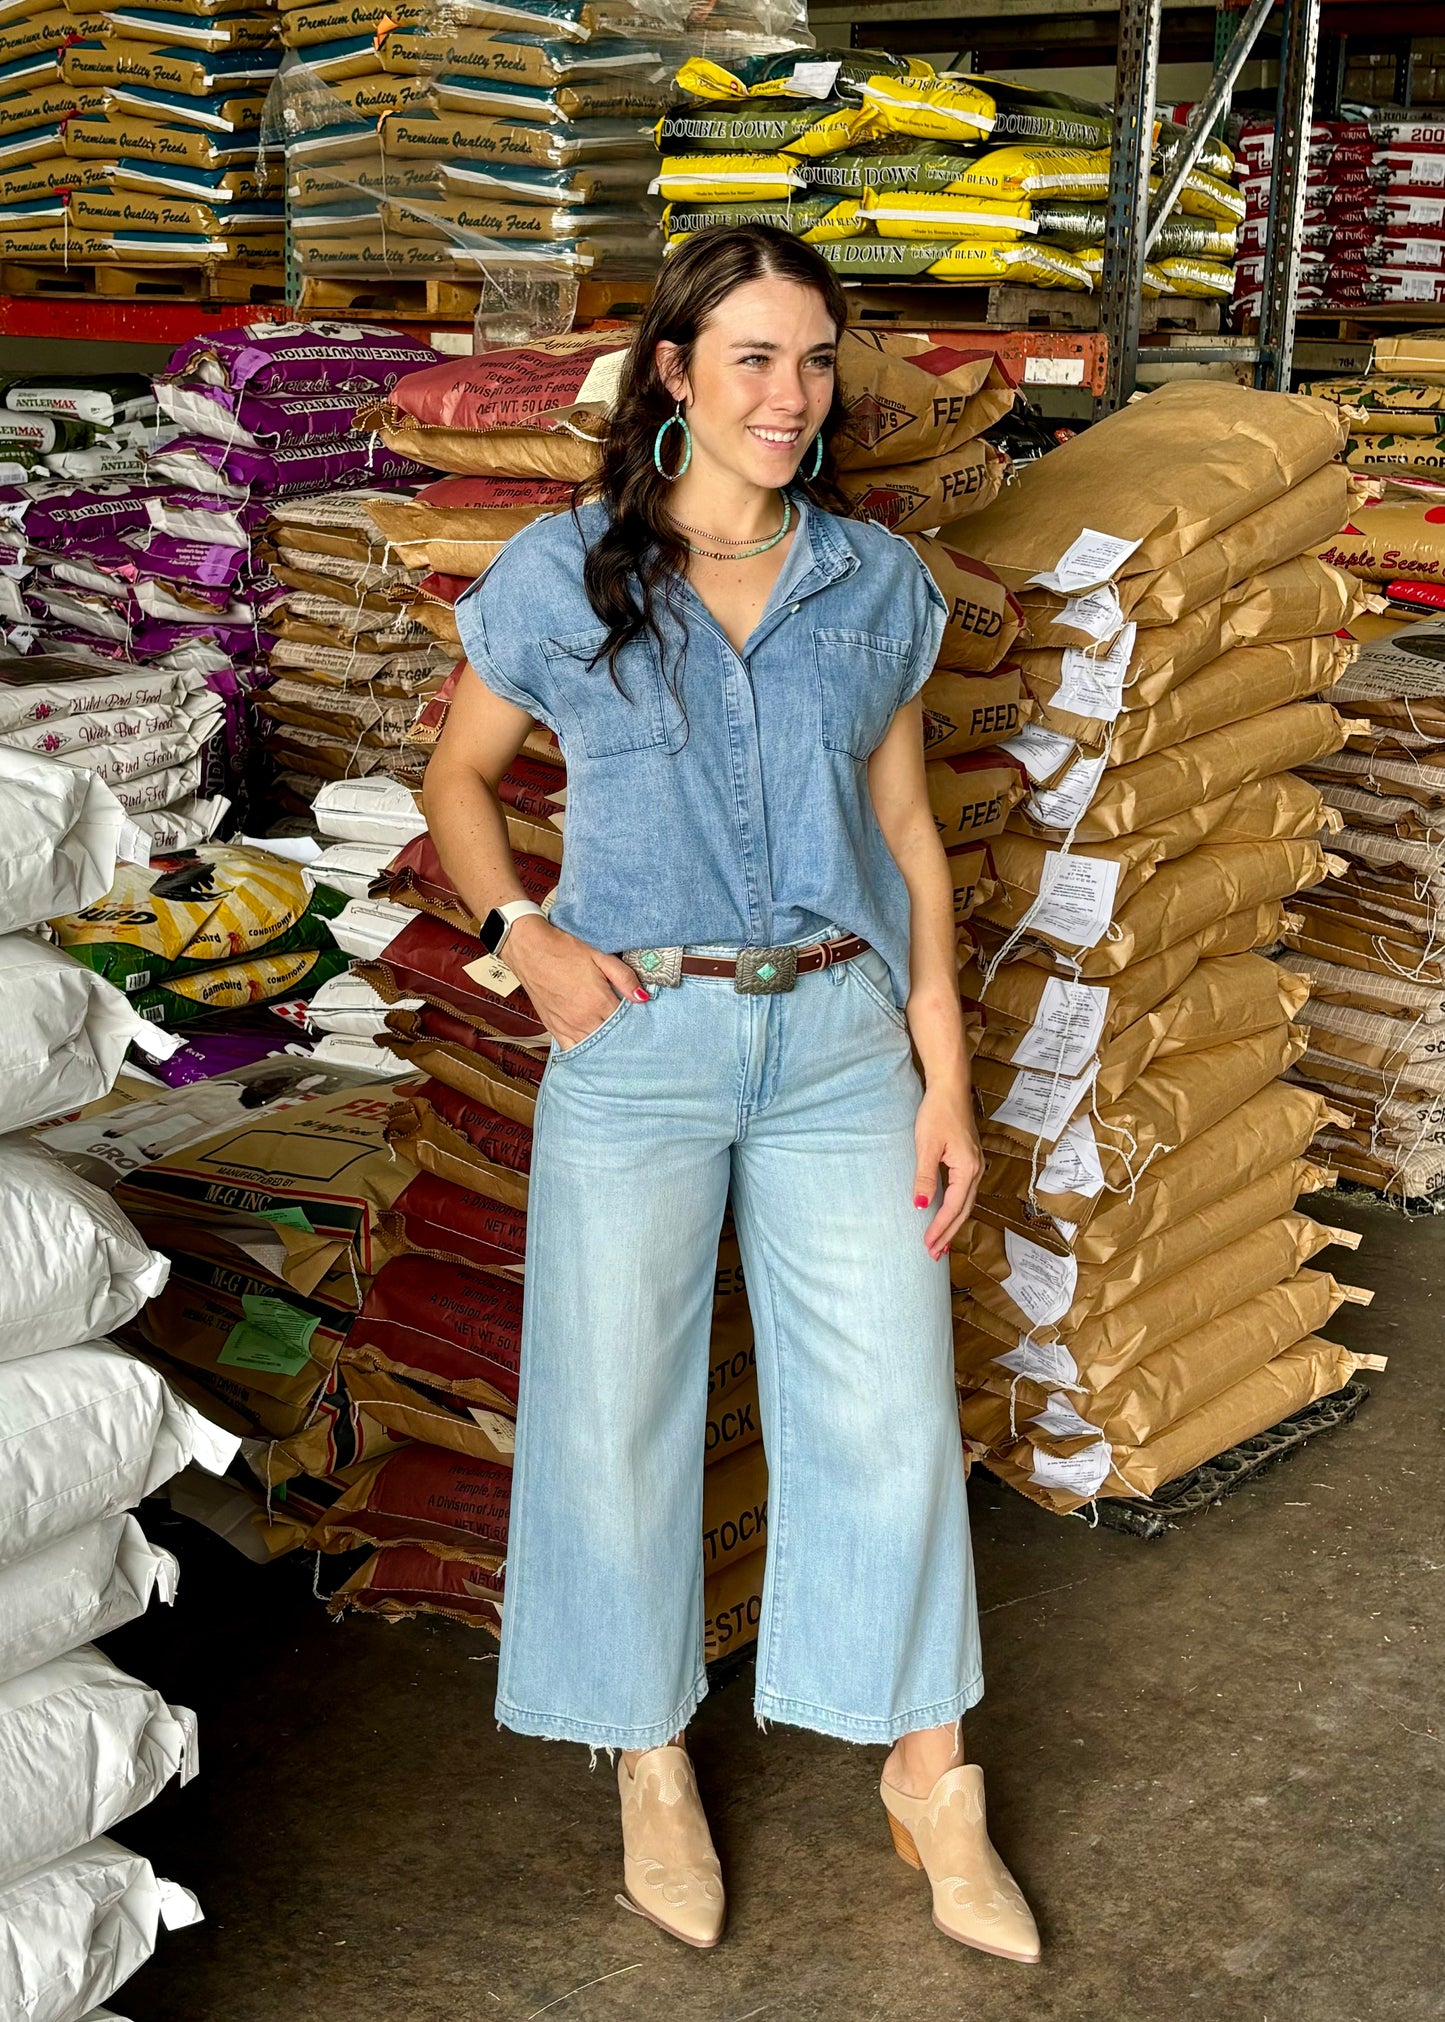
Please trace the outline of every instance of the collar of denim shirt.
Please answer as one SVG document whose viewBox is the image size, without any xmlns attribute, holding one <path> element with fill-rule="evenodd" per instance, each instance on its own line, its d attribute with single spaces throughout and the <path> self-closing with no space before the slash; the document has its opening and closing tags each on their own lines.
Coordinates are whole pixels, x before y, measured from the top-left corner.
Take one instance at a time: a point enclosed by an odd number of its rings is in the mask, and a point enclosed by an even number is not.
<svg viewBox="0 0 1445 2022">
<path fill-rule="evenodd" d="M 797 516 L 797 532 L 760 617 L 738 658 L 747 659 L 801 600 L 855 573 L 861 562 L 836 529 L 831 516 L 812 507 L 799 487 L 789 487 L 787 493 Z M 735 650 L 702 599 L 684 577 L 682 590 L 731 652 Z"/>
</svg>

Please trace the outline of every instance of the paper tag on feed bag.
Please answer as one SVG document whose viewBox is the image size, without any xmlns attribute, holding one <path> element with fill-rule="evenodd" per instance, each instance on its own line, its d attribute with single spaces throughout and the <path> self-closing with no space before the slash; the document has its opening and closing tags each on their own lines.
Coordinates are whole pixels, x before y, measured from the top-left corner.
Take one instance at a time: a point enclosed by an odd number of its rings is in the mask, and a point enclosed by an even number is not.
<svg viewBox="0 0 1445 2022">
<path fill-rule="evenodd" d="M 1046 1141 L 1051 1141 L 1061 1133 L 1066 1123 L 1087 1097 L 1097 1073 L 1097 1063 L 1091 1063 L 1085 1073 L 1075 1079 L 1066 1079 L 1051 1073 L 1021 1068 L 1016 1074 L 1009 1093 L 992 1114 L 991 1123 L 1009 1126 Z"/>
<path fill-rule="evenodd" d="M 1078 1264 L 1072 1255 L 1061 1256 L 1008 1229 L 1004 1232 L 1005 1250 L 1010 1269 L 1000 1287 L 1033 1325 L 1050 1326 L 1067 1314 L 1077 1285 Z"/>
<path fill-rule="evenodd" d="M 1029 579 L 1030 585 L 1042 587 L 1067 596 L 1096 589 L 1106 584 L 1141 545 L 1141 539 L 1129 540 L 1085 527 L 1051 570 L 1040 572 Z"/>
<path fill-rule="evenodd" d="M 1093 948 L 1110 926 L 1121 866 L 1113 860 L 1085 857 L 1058 851 L 1044 859 L 1039 894 L 1026 916 L 1028 927 L 1083 950 Z"/>
<path fill-rule="evenodd" d="M 1120 630 L 1124 622 L 1122 607 L 1116 590 L 1110 585 L 1067 600 L 1056 622 L 1101 642 L 1112 639 Z"/>
<path fill-rule="evenodd" d="M 1085 1499 L 1093 1497 L 1107 1479 L 1112 1467 L 1112 1447 L 1102 1441 L 1070 1456 L 1051 1455 L 1036 1447 L 1031 1449 L 1032 1463 L 1029 1480 L 1040 1486 L 1057 1488 Z"/>
<path fill-rule="evenodd" d="M 1029 724 L 1002 743 L 1000 748 L 1016 758 L 1024 767 L 1030 779 L 1036 785 L 1055 777 L 1077 752 L 1078 747 L 1074 740 L 1039 724 Z"/>
<path fill-rule="evenodd" d="M 1107 764 L 1107 752 L 1094 758 L 1077 760 L 1056 787 L 1032 792 L 1026 804 L 1026 811 L 1039 825 L 1065 831 L 1073 827 L 1091 805 Z"/>
<path fill-rule="evenodd" d="M 1122 709 L 1124 685 L 1137 634 L 1137 627 L 1130 621 L 1109 644 L 1106 652 L 1097 654 L 1078 648 L 1065 648 L 1062 657 L 1062 679 L 1051 706 L 1077 714 L 1114 722 Z"/>
<path fill-rule="evenodd" d="M 1053 1193 L 1072 1193 L 1093 1200 L 1103 1188 L 1104 1177 L 1092 1126 L 1087 1117 L 1078 1117 L 1067 1127 L 1040 1170 L 1038 1184 L 1043 1191 Z"/>
<path fill-rule="evenodd" d="M 1077 1363 L 1062 1343 L 1037 1343 L 1029 1335 L 1022 1335 L 1016 1348 L 994 1358 L 1000 1367 L 1029 1380 L 1063 1385 L 1068 1388 L 1079 1387 Z"/>
<path fill-rule="evenodd" d="M 1050 977 L 1045 981 L 1034 1020 L 1013 1053 L 1013 1065 L 1073 1078 L 1082 1074 L 1097 1049 L 1109 1005 L 1109 989 Z"/>
<path fill-rule="evenodd" d="M 499 997 L 506 998 L 520 987 L 520 980 L 495 954 L 486 953 L 464 966 L 463 973 Z"/>
<path fill-rule="evenodd" d="M 1031 1426 L 1046 1436 L 1063 1439 L 1080 1437 L 1097 1438 L 1100 1429 L 1082 1417 L 1067 1398 L 1056 1392 L 1050 1395 L 1044 1410 L 1034 1416 L 1030 1422 Z"/>
</svg>

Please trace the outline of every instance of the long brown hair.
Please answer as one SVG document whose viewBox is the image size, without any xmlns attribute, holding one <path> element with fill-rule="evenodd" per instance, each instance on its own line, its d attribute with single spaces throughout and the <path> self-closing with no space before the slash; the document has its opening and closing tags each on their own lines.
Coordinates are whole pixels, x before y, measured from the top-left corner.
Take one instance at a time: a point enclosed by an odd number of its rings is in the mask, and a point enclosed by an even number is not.
<svg viewBox="0 0 1445 2022">
<path fill-rule="evenodd" d="M 658 372 L 655 349 L 661 341 L 676 345 L 685 372 L 698 334 L 714 310 L 735 288 L 761 278 L 781 278 L 815 290 L 840 335 L 847 319 L 847 301 L 833 271 L 815 249 L 772 225 L 717 227 L 689 236 L 665 263 L 623 369 L 600 473 L 578 492 L 607 504 L 609 523 L 587 553 L 583 580 L 590 606 L 609 631 L 597 658 L 605 656 L 615 682 L 618 651 L 647 630 L 663 650 L 656 614 L 657 595 L 667 596 L 684 573 L 689 550 L 670 525 L 665 507 L 668 485 L 654 467 L 654 446 L 660 425 L 673 415 L 676 404 Z M 796 478 L 813 501 L 836 512 L 847 510 L 836 484 L 830 439 L 844 416 L 836 388 L 822 428 L 823 454 L 818 476 Z"/>
</svg>

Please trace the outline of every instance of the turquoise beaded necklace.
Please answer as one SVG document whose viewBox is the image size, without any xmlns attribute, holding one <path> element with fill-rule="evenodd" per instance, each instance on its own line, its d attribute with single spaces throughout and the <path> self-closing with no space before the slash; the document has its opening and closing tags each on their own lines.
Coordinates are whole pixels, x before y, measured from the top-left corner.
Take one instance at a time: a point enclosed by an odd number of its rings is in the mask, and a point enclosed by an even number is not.
<svg viewBox="0 0 1445 2022">
<path fill-rule="evenodd" d="M 704 539 L 724 541 L 728 546 L 741 551 L 733 553 L 699 547 L 692 540 L 685 543 L 693 555 L 722 561 L 737 562 L 763 554 L 779 544 L 790 530 L 793 514 L 791 499 L 783 493 L 783 518 L 781 526 L 774 534 L 759 542 L 731 540 L 727 537 L 715 535 L 675 520 L 673 524 L 682 534 L 699 534 Z"/>
</svg>

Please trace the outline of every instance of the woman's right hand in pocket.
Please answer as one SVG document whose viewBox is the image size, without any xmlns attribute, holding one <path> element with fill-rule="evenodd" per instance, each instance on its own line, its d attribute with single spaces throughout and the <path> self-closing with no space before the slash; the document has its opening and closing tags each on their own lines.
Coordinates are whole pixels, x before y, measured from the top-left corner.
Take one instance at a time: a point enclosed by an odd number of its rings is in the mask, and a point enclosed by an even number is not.
<svg viewBox="0 0 1445 2022">
<path fill-rule="evenodd" d="M 644 1004 L 650 1001 L 634 970 L 619 957 L 601 952 L 534 914 L 520 918 L 506 938 L 499 958 L 517 975 L 546 1027 L 564 1052 L 579 1044 L 611 1016 L 623 998 Z"/>
</svg>

